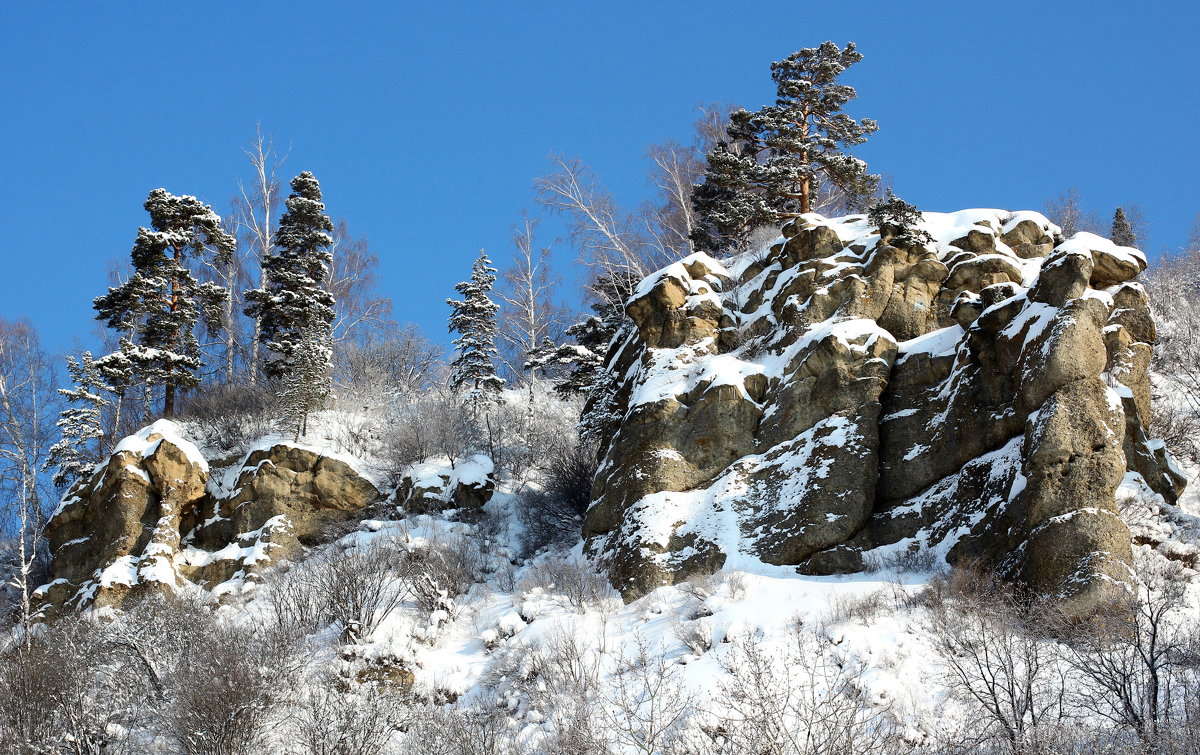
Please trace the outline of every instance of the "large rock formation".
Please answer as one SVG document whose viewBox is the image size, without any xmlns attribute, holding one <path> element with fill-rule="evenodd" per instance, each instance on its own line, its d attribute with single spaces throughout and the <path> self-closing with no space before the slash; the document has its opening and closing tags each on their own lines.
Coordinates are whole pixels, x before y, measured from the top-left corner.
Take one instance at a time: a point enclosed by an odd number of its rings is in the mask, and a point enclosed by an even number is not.
<svg viewBox="0 0 1200 755">
<path fill-rule="evenodd" d="M 306 545 L 319 541 L 330 526 L 360 516 L 363 509 L 379 500 L 381 494 L 369 480 L 346 463 L 307 448 L 283 442 L 270 443 L 254 449 L 233 467 L 213 473 L 197 448 L 170 421 L 160 421 L 123 440 L 104 464 L 69 492 L 49 522 L 47 532 L 52 558 L 52 581 L 38 590 L 49 608 L 119 605 L 148 591 L 173 590 L 189 582 L 218 592 L 234 588 L 253 572 L 276 560 L 296 557 Z"/>
<path fill-rule="evenodd" d="M 872 557 L 925 548 L 954 563 L 968 558 L 1063 601 L 1065 609 L 1081 616 L 1129 580 L 1130 536 L 1117 514 L 1113 495 L 1127 470 L 1140 474 L 1154 490 L 1173 500 L 1181 483 L 1145 432 L 1149 409 L 1148 364 L 1155 331 L 1144 290 L 1135 280 L 1147 263 L 1141 253 L 1085 232 L 1063 240 L 1058 228 L 1036 213 L 971 210 L 947 215 L 928 212 L 922 225 L 936 240 L 922 246 L 895 228 L 872 229 L 860 215 L 833 220 L 808 214 L 784 226 L 783 237 L 766 251 L 721 262 L 698 253 L 645 279 L 626 307 L 637 329 L 611 350 L 607 367 L 619 382 L 616 412 L 622 418 L 605 452 L 585 528 L 588 550 L 607 564 L 617 586 L 629 597 L 692 574 L 748 561 L 791 566 L 816 575 L 861 570 Z"/>
</svg>

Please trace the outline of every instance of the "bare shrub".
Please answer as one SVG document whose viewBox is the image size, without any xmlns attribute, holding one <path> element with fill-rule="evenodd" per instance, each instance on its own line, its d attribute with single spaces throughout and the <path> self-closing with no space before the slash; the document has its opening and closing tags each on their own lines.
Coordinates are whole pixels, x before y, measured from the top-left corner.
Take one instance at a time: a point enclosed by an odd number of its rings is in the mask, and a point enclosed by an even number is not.
<svg viewBox="0 0 1200 755">
<path fill-rule="evenodd" d="M 1047 606 L 1019 597 L 1012 588 L 979 571 L 959 568 L 944 580 L 945 589 L 930 606 L 933 645 L 944 664 L 946 684 L 951 694 L 969 706 L 977 718 L 975 746 L 991 745 L 1013 753 L 1025 753 L 1038 741 L 1046 727 L 1055 728 L 1066 715 L 1067 680 L 1062 672 L 1057 645 L 1042 633 L 1049 617 Z"/>
<path fill-rule="evenodd" d="M 1075 673 L 1073 701 L 1082 709 L 1129 731 L 1146 747 L 1162 753 L 1185 742 L 1200 746 L 1200 721 L 1197 717 L 1197 696 L 1200 692 L 1200 655 L 1187 600 L 1185 571 L 1179 564 L 1151 555 L 1137 559 L 1137 571 L 1141 582 L 1136 597 L 1106 607 L 1091 623 L 1063 628 L 1068 637 L 1066 658 Z"/>
<path fill-rule="evenodd" d="M 827 638 L 818 636 L 802 627 L 796 627 L 791 651 L 781 654 L 770 651 L 752 638 L 741 638 L 730 645 L 721 662 L 730 679 L 721 685 L 719 726 L 713 729 L 707 749 L 715 753 L 755 753 L 761 755 L 815 755 L 827 753 L 853 753 L 867 755 L 895 752 L 902 742 L 890 711 L 871 703 L 861 689 L 861 681 L 867 670 L 863 664 L 845 654 Z"/>
<path fill-rule="evenodd" d="M 470 409 L 462 405 L 457 396 L 447 387 L 438 385 L 406 403 L 396 406 L 387 416 L 381 456 L 393 476 L 398 478 L 410 464 L 443 455 L 454 464 L 465 458 L 481 445 L 480 431 Z"/>
<path fill-rule="evenodd" d="M 679 641 L 696 655 L 702 655 L 713 648 L 713 628 L 710 620 L 704 617 L 699 617 L 687 619 L 677 616 L 671 622 L 672 632 Z"/>
<path fill-rule="evenodd" d="M 536 752 L 559 755 L 601 753 L 609 753 L 602 728 L 600 669 L 600 656 L 586 647 L 575 635 L 564 630 L 556 630 L 548 634 L 542 642 L 534 644 L 516 642 L 498 648 L 482 679 L 483 685 L 498 701 L 503 700 L 520 714 L 534 714 L 543 721 L 544 737 L 537 743 Z"/>
<path fill-rule="evenodd" d="M 336 674 L 328 672 L 308 686 L 300 700 L 294 726 L 295 742 L 289 751 L 306 755 L 374 755 L 385 752 L 396 733 L 411 722 L 412 716 L 402 695 L 379 684 L 353 684 Z"/>
<path fill-rule="evenodd" d="M 529 567 L 518 584 L 518 590 L 523 594 L 539 589 L 552 596 L 559 597 L 568 605 L 579 612 L 591 607 L 601 607 L 604 602 L 616 599 L 616 592 L 609 583 L 606 577 L 593 569 L 585 562 L 568 558 L 556 554 L 542 557 Z"/>
<path fill-rule="evenodd" d="M 412 551 L 413 571 L 411 583 L 413 595 L 421 608 L 429 612 L 446 611 L 448 617 L 453 618 L 457 613 L 456 598 L 468 592 L 479 580 L 484 564 L 483 558 L 477 545 L 462 535 L 455 534 L 441 538 L 431 538 Z"/>
<path fill-rule="evenodd" d="M 851 621 L 869 624 L 888 608 L 890 595 L 886 589 L 878 589 L 858 594 L 836 593 L 830 596 L 828 608 L 822 618 L 824 624 L 831 625 Z"/>
<path fill-rule="evenodd" d="M 424 389 L 437 379 L 442 349 L 422 334 L 416 326 L 410 324 L 397 327 L 381 336 L 353 341 L 343 341 L 335 352 L 334 377 L 341 404 L 356 410 L 378 410 L 389 406 Z"/>
<path fill-rule="evenodd" d="M 368 636 L 410 597 L 414 583 L 414 569 L 411 555 L 396 543 L 373 542 L 368 545 L 343 549 L 331 546 L 322 556 L 294 566 L 265 585 L 264 596 L 271 608 L 275 625 L 284 636 L 299 637 L 310 634 L 336 623 L 347 641 L 353 642 Z"/>
<path fill-rule="evenodd" d="M 693 701 L 682 682 L 677 666 L 667 660 L 663 651 L 653 652 L 644 639 L 638 637 L 635 654 L 619 658 L 605 695 L 604 718 L 607 732 L 618 746 L 623 746 L 627 751 L 649 755 L 667 751 L 680 738 L 682 726 L 693 709 Z"/>
<path fill-rule="evenodd" d="M 530 554 L 551 546 L 569 546 L 581 538 L 583 520 L 592 499 L 592 487 L 597 467 L 597 450 L 594 442 L 562 442 L 554 445 L 545 460 L 545 479 L 542 491 L 528 491 L 521 496 L 519 513 L 526 532 L 525 550 Z"/>
<path fill-rule="evenodd" d="M 280 722 L 274 717 L 291 686 L 289 677 L 295 672 L 286 650 L 267 642 L 248 629 L 213 624 L 209 632 L 203 652 L 185 655 L 177 660 L 166 679 L 170 703 L 164 714 L 167 730 L 185 751 L 228 755 L 258 753 L 264 751 L 272 729 Z"/>
<path fill-rule="evenodd" d="M 338 421 L 329 430 L 329 437 L 338 451 L 362 459 L 372 459 L 382 454 L 387 446 L 386 437 L 387 433 L 386 426 L 381 424 L 378 417 L 344 413 L 338 417 Z"/>
<path fill-rule="evenodd" d="M 158 732 L 183 752 L 225 755 L 262 752 L 281 719 L 282 709 L 302 664 L 291 643 L 284 641 L 278 634 L 225 623 L 200 603 L 171 596 L 153 597 L 141 601 L 105 629 L 104 644 L 123 669 L 123 684 L 131 684 L 149 703 L 142 712 L 145 729 Z"/>
<path fill-rule="evenodd" d="M 253 443 L 276 430 L 279 410 L 276 393 L 269 384 L 224 384 L 208 386 L 188 395 L 179 413 L 180 418 L 187 421 L 207 446 L 229 453 L 243 452 Z"/>
<path fill-rule="evenodd" d="M 528 751 L 518 747 L 511 720 L 503 710 L 429 705 L 416 711 L 413 722 L 408 729 L 402 752 L 408 755 L 517 755 Z"/>
<path fill-rule="evenodd" d="M 870 572 L 889 571 L 917 573 L 933 573 L 946 566 L 945 562 L 934 552 L 926 548 L 915 547 L 900 551 L 892 551 L 882 555 L 874 552 L 866 554 L 864 559 L 866 570 Z"/>
<path fill-rule="evenodd" d="M 27 754 L 48 752 L 90 753 L 116 747 L 121 735 L 112 725 L 130 722 L 136 700 L 101 666 L 99 632 L 92 622 L 67 616 L 50 631 L 45 631 L 27 641 L 17 642 L 0 655 L 0 752 Z"/>
</svg>

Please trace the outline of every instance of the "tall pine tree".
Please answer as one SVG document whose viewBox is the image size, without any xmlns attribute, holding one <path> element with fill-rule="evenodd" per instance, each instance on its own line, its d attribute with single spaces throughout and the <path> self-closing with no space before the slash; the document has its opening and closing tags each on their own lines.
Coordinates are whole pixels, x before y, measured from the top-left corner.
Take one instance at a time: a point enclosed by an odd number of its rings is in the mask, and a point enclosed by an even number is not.
<svg viewBox="0 0 1200 755">
<path fill-rule="evenodd" d="M 195 329 L 200 316 L 213 334 L 221 319 L 221 306 L 230 292 L 213 282 L 200 283 L 189 268 L 211 256 L 219 264 L 226 263 L 235 250 L 235 239 L 222 229 L 220 216 L 193 196 L 175 196 L 160 188 L 151 192 L 144 206 L 151 218 L 151 228 L 140 227 L 131 255 L 133 271 L 129 279 L 94 300 L 97 318 L 122 334 L 119 350 L 97 361 L 105 377 L 123 387 L 135 383 L 163 387 L 163 415 L 173 416 L 177 391 L 198 385 L 197 371 L 201 365 L 201 352 Z"/>
<path fill-rule="evenodd" d="M 282 217 L 274 238 L 274 253 L 263 260 L 263 287 L 246 292 L 249 303 L 245 310 L 247 315 L 259 319 L 260 344 L 271 353 L 263 362 L 263 371 L 268 377 L 281 378 L 293 368 L 296 354 L 309 329 L 331 331 L 335 315 L 334 298 L 326 287 L 333 259 L 331 251 L 333 225 L 326 213 L 319 184 L 313 173 L 304 171 L 291 181 L 292 193 L 286 201 L 287 211 Z"/>
<path fill-rule="evenodd" d="M 694 241 L 707 249 L 725 249 L 740 243 L 756 225 L 774 223 L 812 211 L 821 182 L 829 182 L 853 202 L 861 202 L 877 188 L 879 177 L 868 173 L 865 163 L 844 151 L 861 143 L 878 128 L 872 119 L 855 120 L 841 110 L 857 95 L 855 89 L 837 80 L 846 69 L 863 58 L 851 41 L 844 49 L 829 40 L 816 48 L 805 48 L 770 66 L 776 87 L 776 102 L 755 112 L 740 110 L 731 114 L 726 138 L 709 153 L 705 181 L 695 187 L 693 199 L 699 222 Z"/>
<path fill-rule="evenodd" d="M 449 330 L 460 335 L 453 342 L 457 354 L 451 365 L 451 387 L 456 391 L 466 388 L 465 401 L 472 404 L 486 401 L 503 387 L 505 381 L 497 375 L 495 364 L 497 328 L 496 319 L 498 306 L 489 296 L 495 282 L 497 272 L 482 249 L 473 266 L 470 280 L 455 284 L 455 290 L 464 297 L 460 300 L 446 299 L 453 311 L 449 319 Z"/>
<path fill-rule="evenodd" d="M 1122 246 L 1132 247 L 1136 246 L 1137 240 L 1131 224 L 1128 220 L 1122 207 L 1118 207 L 1114 214 L 1110 238 L 1116 244 Z"/>
<path fill-rule="evenodd" d="M 67 356 L 67 368 L 75 387 L 70 389 L 57 389 L 69 404 L 61 413 L 56 425 L 60 428 L 62 438 L 51 447 L 45 466 L 46 470 L 55 469 L 51 482 L 62 490 L 88 473 L 101 458 L 103 450 L 101 446 L 103 437 L 102 411 L 110 403 L 104 394 L 114 391 L 105 382 L 90 352 L 84 351 L 79 362 L 72 356 Z"/>
</svg>

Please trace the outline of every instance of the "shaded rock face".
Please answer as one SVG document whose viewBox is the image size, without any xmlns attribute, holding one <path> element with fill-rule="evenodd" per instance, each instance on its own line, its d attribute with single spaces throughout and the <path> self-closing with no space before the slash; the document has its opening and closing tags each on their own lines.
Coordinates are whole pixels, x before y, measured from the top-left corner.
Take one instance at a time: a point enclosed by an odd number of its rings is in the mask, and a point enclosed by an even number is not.
<svg viewBox="0 0 1200 755">
<path fill-rule="evenodd" d="M 38 590 L 48 608 L 121 605 L 148 592 L 173 590 L 189 582 L 220 592 L 274 561 L 298 556 L 305 546 L 319 541 L 329 526 L 352 519 L 381 497 L 374 485 L 346 463 L 284 442 L 252 451 L 236 467 L 214 474 L 196 447 L 180 435 L 179 428 L 169 421 L 160 421 L 121 442 L 107 461 L 69 492 L 48 524 L 52 581 Z"/>
<path fill-rule="evenodd" d="M 585 527 L 587 550 L 607 565 L 615 584 L 629 597 L 697 573 L 753 560 L 821 574 L 862 570 L 872 559 L 925 548 L 952 562 L 971 560 L 1062 601 L 1067 611 L 1083 616 L 1129 581 L 1130 534 L 1117 514 L 1113 496 L 1128 471 L 1171 500 L 1180 492 L 1162 450 L 1145 436 L 1149 409 L 1148 364 L 1155 332 L 1144 291 L 1135 279 L 1147 263 L 1141 253 L 1085 232 L 1068 239 L 1038 213 L 975 210 L 924 216 L 923 225 L 936 241 L 923 246 L 895 245 L 889 228 L 881 235 L 858 215 L 833 220 L 810 214 L 789 223 L 769 251 L 720 262 L 698 253 L 644 280 L 626 307 L 637 329 L 608 356 L 622 420 L 606 447 Z"/>
</svg>

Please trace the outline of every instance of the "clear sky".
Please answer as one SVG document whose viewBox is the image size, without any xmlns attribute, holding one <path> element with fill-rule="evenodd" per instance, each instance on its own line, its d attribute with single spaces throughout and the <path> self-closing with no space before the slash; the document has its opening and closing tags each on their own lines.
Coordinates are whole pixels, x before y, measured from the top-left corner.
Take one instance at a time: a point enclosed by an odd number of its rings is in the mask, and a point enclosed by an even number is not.
<svg viewBox="0 0 1200 755">
<path fill-rule="evenodd" d="M 892 175 L 898 193 L 926 210 L 992 207 L 1040 209 L 1045 198 L 1077 185 L 1090 208 L 1109 215 L 1117 204 L 1139 204 L 1153 223 L 1148 252 L 1181 246 L 1200 207 L 1197 123 L 1200 119 L 1200 5 L 1193 0 L 1129 2 L 758 2 L 525 2 L 427 3 L 400 2 L 2 3 L 0 15 L 0 317 L 30 316 L 52 350 L 89 340 L 93 324 L 90 300 L 105 290 L 107 260 L 128 255 L 151 188 L 198 195 L 222 213 L 248 169 L 240 150 L 259 122 L 291 151 L 287 171 L 312 170 L 321 180 L 330 212 L 370 239 L 398 319 L 414 321 L 444 342 L 447 297 L 480 248 L 506 258 L 511 226 L 531 202 L 531 182 L 553 149 L 584 158 L 627 203 L 637 205 L 646 191 L 644 149 L 667 136 L 687 140 L 696 103 L 719 101 L 759 107 L 773 96 L 768 64 L 801 47 L 855 40 L 866 57 L 847 78 L 861 93 L 849 112 L 878 119 L 881 129 L 860 152 L 875 171 Z M 573 255 L 563 248 L 558 264 L 568 266 Z"/>
</svg>

